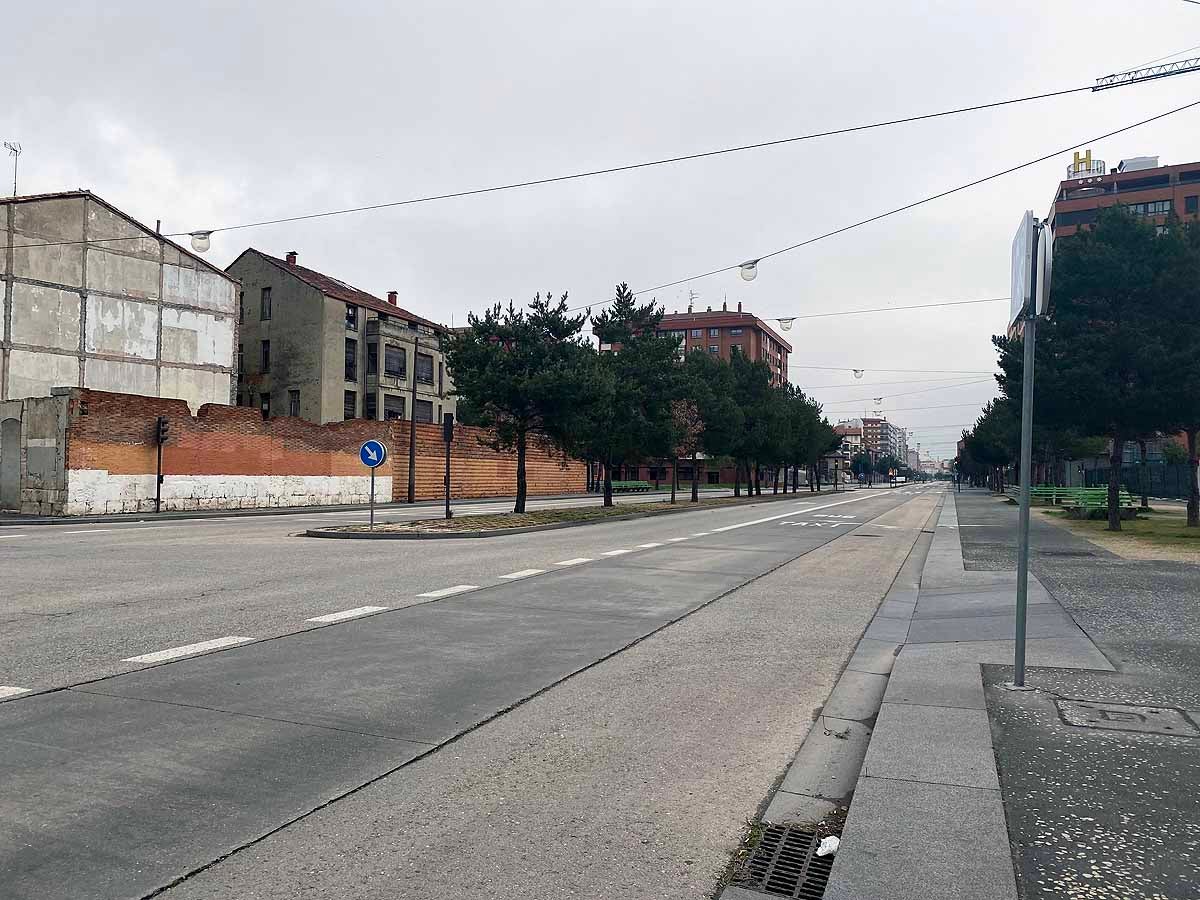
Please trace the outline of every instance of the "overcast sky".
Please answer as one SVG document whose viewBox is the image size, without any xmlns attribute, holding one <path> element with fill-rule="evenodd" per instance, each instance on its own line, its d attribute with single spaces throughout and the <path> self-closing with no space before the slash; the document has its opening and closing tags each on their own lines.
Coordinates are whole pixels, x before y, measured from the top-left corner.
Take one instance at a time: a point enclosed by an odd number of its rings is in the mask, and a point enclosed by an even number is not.
<svg viewBox="0 0 1200 900">
<path fill-rule="evenodd" d="M 21 194 L 86 187 L 149 225 L 162 218 L 164 231 L 192 230 L 562 174 L 1089 84 L 1096 78 L 1200 43 L 1200 6 L 1173 0 L 975 3 L 591 2 L 305 2 L 306 0 L 5 4 L 0 139 L 21 141 Z M 215 235 L 209 259 L 225 266 L 248 245 L 276 255 L 298 249 L 301 262 L 376 294 L 397 289 L 403 307 L 448 323 L 497 300 L 526 300 L 539 290 L 566 291 L 577 304 L 609 298 L 619 280 L 640 289 L 739 262 L 1200 98 L 1200 75 L 1170 80 L 557 185 Z M 1010 240 L 1023 209 L 1046 215 L 1070 153 L 1030 169 L 765 262 L 752 285 L 729 273 L 691 282 L 701 307 L 739 301 L 763 318 L 1008 295 Z M 793 380 L 823 401 L 833 422 L 877 406 L 941 457 L 996 389 L 993 382 L 945 388 L 973 377 L 878 369 L 994 370 L 990 335 L 1005 329 L 1006 302 L 937 310 L 798 321 L 791 332 Z M 1199 159 L 1200 109 L 1089 146 L 1112 167 L 1123 157 L 1159 154 L 1165 164 Z M 658 294 L 668 311 L 686 307 L 688 285 Z M 859 367 L 865 375 L 805 368 L 799 366 Z"/>
</svg>

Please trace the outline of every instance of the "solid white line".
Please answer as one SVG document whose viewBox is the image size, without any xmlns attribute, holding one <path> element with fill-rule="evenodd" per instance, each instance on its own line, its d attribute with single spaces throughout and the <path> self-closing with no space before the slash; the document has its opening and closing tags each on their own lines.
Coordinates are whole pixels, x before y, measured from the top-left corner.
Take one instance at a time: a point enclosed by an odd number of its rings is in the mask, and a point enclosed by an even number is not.
<svg viewBox="0 0 1200 900">
<path fill-rule="evenodd" d="M 593 561 L 592 558 L 574 558 L 554 563 L 556 566 L 571 566 Z"/>
<path fill-rule="evenodd" d="M 698 533 L 695 533 L 690 536 L 694 537 L 698 537 L 707 536 L 711 534 L 713 532 L 702 532 Z"/>
<path fill-rule="evenodd" d="M 439 598 L 471 590 L 477 589 L 477 585 L 462 584 L 416 595 L 422 598 Z"/>
<path fill-rule="evenodd" d="M 364 606 L 361 607 L 315 617 L 307 619 L 308 622 L 320 622 L 324 623 L 341 621 L 347 619 L 354 618 L 371 613 L 385 611 L 390 608 L 379 606 Z"/>
<path fill-rule="evenodd" d="M 659 542 L 652 542 L 639 545 L 638 546 L 639 549 L 646 549 L 658 547 L 663 546 L 663 543 Z"/>
<path fill-rule="evenodd" d="M 62 534 L 82 534 L 93 533 L 108 532 L 115 529 L 88 529 L 86 530 L 70 530 L 59 532 Z"/>
<path fill-rule="evenodd" d="M 144 663 L 154 663 L 230 646 L 255 640 L 252 637 L 229 636 L 206 641 L 177 647 L 124 659 L 125 662 Z"/>
<path fill-rule="evenodd" d="M 535 569 L 527 569 L 499 576 L 500 578 L 509 579 L 519 579 L 542 573 L 546 570 L 533 568 Z"/>
<path fill-rule="evenodd" d="M 806 507 L 773 516 L 714 529 L 712 533 L 720 533 L 786 518 L 790 516 L 796 516 L 803 513 L 808 513 L 828 508 L 844 505 L 866 499 L 870 499 L 870 495 L 834 503 L 811 507 Z"/>
<path fill-rule="evenodd" d="M 616 550 L 607 551 L 601 554 L 604 556 L 615 556 L 625 554 L 633 551 L 630 549 L 614 549 Z"/>
<path fill-rule="evenodd" d="M 5 699 L 17 696 L 29 692 L 29 689 L 14 686 L 0 685 L 0 699 Z"/>
<path fill-rule="evenodd" d="M 9 535 L 0 535 L 0 539 L 19 538 L 29 536 L 25 534 L 11 534 Z"/>
<path fill-rule="evenodd" d="M 674 538 L 667 539 L 667 542 L 677 542 L 684 541 L 688 539 L 687 537 L 676 537 Z"/>
</svg>

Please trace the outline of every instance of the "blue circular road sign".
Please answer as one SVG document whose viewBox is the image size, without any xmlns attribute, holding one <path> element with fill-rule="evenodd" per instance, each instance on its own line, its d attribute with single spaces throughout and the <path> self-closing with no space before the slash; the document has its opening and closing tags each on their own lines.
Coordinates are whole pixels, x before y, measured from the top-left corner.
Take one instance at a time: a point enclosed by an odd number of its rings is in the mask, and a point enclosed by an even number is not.
<svg viewBox="0 0 1200 900">
<path fill-rule="evenodd" d="M 372 439 L 364 442 L 360 449 L 360 459 L 363 464 L 373 469 L 383 464 L 387 458 L 387 451 L 385 446 L 380 441 Z"/>
</svg>

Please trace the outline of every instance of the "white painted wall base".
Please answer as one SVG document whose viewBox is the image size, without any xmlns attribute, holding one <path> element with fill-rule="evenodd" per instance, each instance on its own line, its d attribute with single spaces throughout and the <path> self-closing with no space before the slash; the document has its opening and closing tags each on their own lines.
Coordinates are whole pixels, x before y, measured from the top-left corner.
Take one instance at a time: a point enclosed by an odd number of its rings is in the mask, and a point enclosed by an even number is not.
<svg viewBox="0 0 1200 900">
<path fill-rule="evenodd" d="M 167 475 L 162 486 L 162 510 L 206 510 L 356 504 L 369 502 L 370 476 L 224 475 Z M 89 515 L 154 511 L 155 475 L 112 475 L 106 470 L 72 469 L 67 471 L 67 497 L 63 515 Z M 375 478 L 376 502 L 391 502 L 392 476 L 381 476 Z"/>
</svg>

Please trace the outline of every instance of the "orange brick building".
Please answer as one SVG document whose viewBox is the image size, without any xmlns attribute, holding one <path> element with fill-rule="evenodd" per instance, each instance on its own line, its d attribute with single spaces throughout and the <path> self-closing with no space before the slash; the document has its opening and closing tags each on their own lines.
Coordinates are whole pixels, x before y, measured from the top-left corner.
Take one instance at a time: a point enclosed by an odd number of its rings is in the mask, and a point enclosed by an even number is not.
<svg viewBox="0 0 1200 900">
<path fill-rule="evenodd" d="M 1049 220 L 1056 238 L 1070 235 L 1096 222 L 1100 209 L 1120 204 L 1127 206 L 1137 215 L 1146 217 L 1159 227 L 1163 226 L 1169 213 L 1173 212 L 1182 219 L 1195 219 L 1200 213 L 1200 162 L 1160 166 L 1157 157 L 1141 157 L 1121 160 L 1117 166 L 1107 169 L 1104 160 L 1092 159 L 1090 151 L 1077 155 L 1067 170 L 1067 178 L 1060 183 L 1049 214 Z"/>
</svg>

